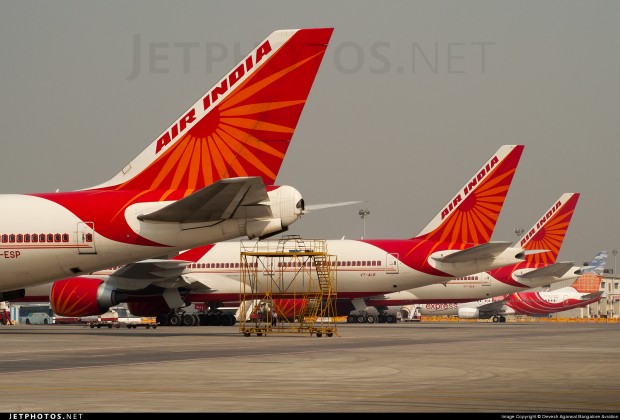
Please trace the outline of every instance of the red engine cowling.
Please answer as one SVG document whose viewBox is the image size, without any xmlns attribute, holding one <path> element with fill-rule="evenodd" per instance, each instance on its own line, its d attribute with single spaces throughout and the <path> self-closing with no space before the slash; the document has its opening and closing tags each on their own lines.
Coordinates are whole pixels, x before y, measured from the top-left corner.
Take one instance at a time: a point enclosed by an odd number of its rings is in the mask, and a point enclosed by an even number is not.
<svg viewBox="0 0 620 420">
<path fill-rule="evenodd" d="M 53 283 L 50 294 L 50 302 L 53 310 L 57 315 L 76 317 L 98 315 L 107 312 L 110 307 L 119 304 L 120 300 L 116 291 L 106 286 L 103 280 L 99 278 L 77 277 L 59 281 Z"/>
<path fill-rule="evenodd" d="M 162 314 L 168 314 L 171 309 L 162 296 L 150 296 L 148 297 L 135 297 L 127 300 L 127 305 L 130 312 L 131 313 L 137 316 L 150 317 L 156 316 Z"/>
<path fill-rule="evenodd" d="M 308 304 L 308 299 L 273 299 L 273 304 L 277 313 L 282 317 L 282 316 L 288 319 L 292 319 L 304 313 Z"/>
</svg>

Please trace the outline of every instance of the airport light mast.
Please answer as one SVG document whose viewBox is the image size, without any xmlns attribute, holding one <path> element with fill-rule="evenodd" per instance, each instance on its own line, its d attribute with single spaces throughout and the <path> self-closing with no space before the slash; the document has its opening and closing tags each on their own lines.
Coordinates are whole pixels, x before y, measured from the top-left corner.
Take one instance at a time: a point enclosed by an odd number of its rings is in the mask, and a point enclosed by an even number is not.
<svg viewBox="0 0 620 420">
<path fill-rule="evenodd" d="M 611 279 L 611 286 L 610 293 L 611 305 L 610 318 L 612 318 L 613 320 L 614 302 L 614 291 L 616 279 L 617 278 L 616 271 L 616 258 L 618 254 L 618 249 L 612 249 L 612 254 L 614 258 L 614 269 L 613 275 Z"/>
<path fill-rule="evenodd" d="M 360 209 L 358 213 L 360 215 L 363 222 L 363 234 L 362 238 L 363 240 L 366 236 L 366 215 L 367 217 L 370 213 L 371 212 L 367 209 Z"/>
</svg>

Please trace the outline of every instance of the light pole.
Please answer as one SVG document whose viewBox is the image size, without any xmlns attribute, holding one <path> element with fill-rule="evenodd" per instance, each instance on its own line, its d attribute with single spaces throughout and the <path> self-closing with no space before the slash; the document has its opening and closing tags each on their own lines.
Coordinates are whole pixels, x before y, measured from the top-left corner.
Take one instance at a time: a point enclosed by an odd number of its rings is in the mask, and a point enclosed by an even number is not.
<svg viewBox="0 0 620 420">
<path fill-rule="evenodd" d="M 612 249 L 612 254 L 614 258 L 614 268 L 613 275 L 611 279 L 611 288 L 610 292 L 611 306 L 611 310 L 610 315 L 613 320 L 614 300 L 614 292 L 616 277 L 616 258 L 618 254 L 618 249 Z"/>
<path fill-rule="evenodd" d="M 370 211 L 367 209 L 360 209 L 358 213 L 360 215 L 363 222 L 363 235 L 362 239 L 364 239 L 366 235 L 366 216 L 370 214 Z"/>
</svg>

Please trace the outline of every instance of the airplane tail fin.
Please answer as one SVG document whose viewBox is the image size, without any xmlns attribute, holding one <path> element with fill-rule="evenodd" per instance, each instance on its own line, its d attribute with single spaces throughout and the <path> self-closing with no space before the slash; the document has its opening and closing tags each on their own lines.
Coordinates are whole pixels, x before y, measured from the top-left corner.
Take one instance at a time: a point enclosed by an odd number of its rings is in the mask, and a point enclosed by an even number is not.
<svg viewBox="0 0 620 420">
<path fill-rule="evenodd" d="M 441 242 L 480 244 L 488 242 L 491 238 L 493 232 L 524 148 L 524 145 L 503 145 L 498 150 L 431 221 L 414 239 L 423 239 Z"/>
<path fill-rule="evenodd" d="M 594 293 L 599 291 L 602 277 L 593 273 L 584 273 L 573 283 L 572 287 L 576 290 L 581 293 Z"/>
<path fill-rule="evenodd" d="M 595 293 L 599 291 L 603 273 L 607 258 L 607 251 L 600 251 L 593 260 L 581 269 L 582 274 L 571 286 L 580 293 Z"/>
<path fill-rule="evenodd" d="M 525 232 L 520 241 L 520 246 L 526 250 L 549 250 L 545 252 L 527 255 L 526 260 L 529 263 L 552 264 L 556 262 L 568 228 L 580 195 L 579 193 L 565 193 L 549 208 L 530 230 Z"/>
<path fill-rule="evenodd" d="M 221 179 L 237 177 L 261 176 L 265 185 L 273 185 L 277 176 L 333 32 L 333 28 L 275 30 L 213 87 L 184 113 L 140 154 L 112 179 L 94 187 L 118 190 L 163 190 L 161 200 L 182 198 Z"/>
</svg>

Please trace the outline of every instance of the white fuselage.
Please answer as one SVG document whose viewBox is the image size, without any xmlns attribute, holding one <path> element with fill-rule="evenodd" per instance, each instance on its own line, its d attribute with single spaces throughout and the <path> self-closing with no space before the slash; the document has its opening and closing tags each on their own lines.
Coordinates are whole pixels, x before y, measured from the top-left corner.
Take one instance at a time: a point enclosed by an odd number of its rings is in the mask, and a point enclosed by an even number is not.
<svg viewBox="0 0 620 420">
<path fill-rule="evenodd" d="M 576 278 L 578 275 L 573 272 L 580 267 L 574 267 L 561 277 L 551 277 L 547 276 L 525 280 L 518 278 L 518 274 L 529 272 L 534 269 L 522 269 L 512 272 L 509 279 L 495 278 L 492 273 L 483 272 L 451 279 L 443 283 L 435 284 L 404 291 L 396 292 L 381 296 L 374 296 L 366 300 L 369 306 L 390 306 L 418 304 L 451 304 L 475 301 L 502 295 L 509 294 L 562 281 Z M 431 305 L 433 309 L 439 305 Z M 454 308 L 455 305 L 448 305 Z"/>
<path fill-rule="evenodd" d="M 128 206 L 123 213 L 127 224 L 127 241 L 112 240 L 97 232 L 102 228 L 79 218 L 64 206 L 43 198 L 27 195 L 0 195 L 0 207 L 2 211 L 0 222 L 0 292 L 20 289 L 148 258 L 175 255 L 181 250 L 209 243 L 240 237 L 246 234 L 246 219 L 236 219 L 210 223 L 195 223 L 191 224 L 173 223 L 141 222 L 135 217 L 146 208 L 153 211 L 172 203 L 166 202 L 141 203 Z M 136 243 L 132 237 L 139 237 L 142 243 Z"/>
<path fill-rule="evenodd" d="M 326 252 L 333 256 L 331 270 L 335 275 L 335 288 L 339 298 L 352 298 L 367 297 L 379 293 L 388 293 L 426 286 L 435 283 L 448 281 L 451 277 L 428 274 L 417 270 L 403 262 L 399 257 L 389 249 L 381 248 L 370 243 L 354 240 L 326 240 Z M 240 271 L 239 264 L 242 249 L 239 242 L 226 242 L 216 244 L 198 261 L 187 268 L 184 277 L 195 285 L 192 289 L 192 294 L 238 293 L 241 289 L 242 277 L 248 275 L 244 269 Z M 311 281 L 304 283 L 302 277 L 300 282 L 299 267 L 278 266 L 277 261 L 272 269 L 261 268 L 265 264 L 259 261 L 256 272 L 259 277 L 255 282 L 254 292 L 265 293 L 265 287 L 273 287 L 273 278 L 281 278 L 285 280 L 283 287 L 278 286 L 278 290 L 284 290 L 288 293 L 294 292 L 291 280 L 297 276 L 296 293 L 318 284 Z M 201 284 L 208 287 L 201 291 Z M 243 283 L 248 283 L 248 278 L 244 278 Z M 271 286 L 267 280 L 272 281 Z"/>
</svg>

